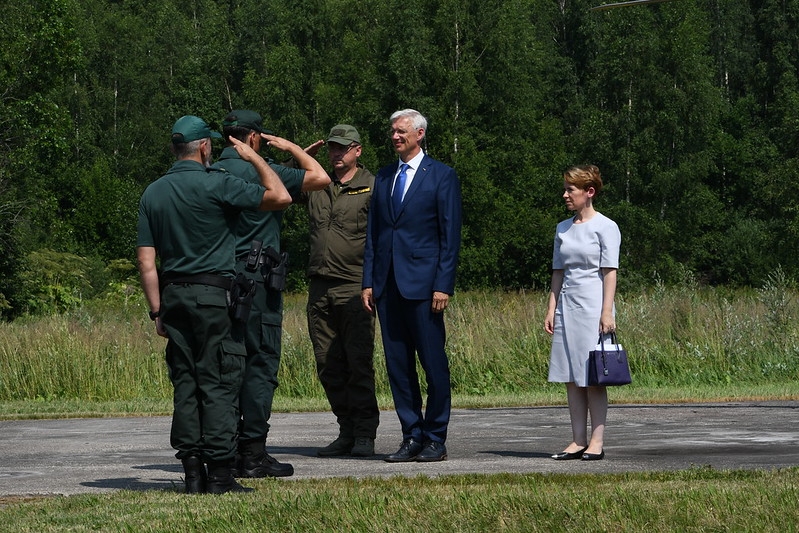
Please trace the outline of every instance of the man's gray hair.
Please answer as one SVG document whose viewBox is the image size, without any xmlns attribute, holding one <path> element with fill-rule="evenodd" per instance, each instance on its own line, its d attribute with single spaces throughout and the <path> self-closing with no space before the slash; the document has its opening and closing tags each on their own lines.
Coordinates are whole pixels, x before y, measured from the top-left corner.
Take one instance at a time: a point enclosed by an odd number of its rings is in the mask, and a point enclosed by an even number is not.
<svg viewBox="0 0 799 533">
<path fill-rule="evenodd" d="M 203 141 L 208 139 L 210 143 L 210 137 L 205 139 L 199 139 L 186 143 L 172 144 L 170 147 L 172 152 L 176 159 L 181 160 L 192 156 L 198 152 Z"/>
<path fill-rule="evenodd" d="M 420 113 L 413 109 L 405 109 L 394 112 L 389 119 L 391 123 L 400 118 L 409 118 L 414 129 L 422 129 L 427 130 L 427 119 Z"/>
</svg>

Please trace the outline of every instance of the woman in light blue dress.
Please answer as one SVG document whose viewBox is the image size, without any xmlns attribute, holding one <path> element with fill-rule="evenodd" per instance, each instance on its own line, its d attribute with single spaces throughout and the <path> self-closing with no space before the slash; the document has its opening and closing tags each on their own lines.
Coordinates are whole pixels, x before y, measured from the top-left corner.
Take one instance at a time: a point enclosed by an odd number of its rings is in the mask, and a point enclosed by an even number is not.
<svg viewBox="0 0 799 533">
<path fill-rule="evenodd" d="M 553 336 L 548 381 L 566 383 L 573 440 L 563 451 L 551 457 L 557 460 L 600 460 L 604 458 L 603 441 L 608 404 L 606 387 L 588 386 L 588 355 L 596 345 L 600 332 L 607 334 L 615 331 L 615 311 L 614 304 L 621 237 L 617 224 L 594 209 L 593 200 L 602 188 L 602 179 L 598 168 L 592 164 L 568 168 L 564 174 L 564 198 L 567 208 L 574 213 L 573 217 L 559 223 L 555 233 L 551 287 L 544 329 Z M 587 425 L 589 412 L 591 421 L 591 439 L 588 439 Z"/>
</svg>

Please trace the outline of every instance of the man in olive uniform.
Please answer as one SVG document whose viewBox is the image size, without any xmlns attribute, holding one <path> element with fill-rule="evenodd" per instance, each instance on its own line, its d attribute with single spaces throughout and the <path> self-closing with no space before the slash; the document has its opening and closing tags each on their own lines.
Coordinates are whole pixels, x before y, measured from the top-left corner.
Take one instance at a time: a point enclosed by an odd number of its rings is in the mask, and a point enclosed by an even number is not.
<svg viewBox="0 0 799 533">
<path fill-rule="evenodd" d="M 308 327 L 315 354 L 317 372 L 339 426 L 339 437 L 316 452 L 321 457 L 347 455 L 363 457 L 374 455 L 374 443 L 379 420 L 379 412 L 375 394 L 374 347 L 374 317 L 363 308 L 360 299 L 362 272 L 368 209 L 375 177 L 358 162 L 362 149 L 359 133 L 353 126 L 342 124 L 332 128 L 327 140 L 329 160 L 333 170 L 331 176 L 333 183 L 324 190 L 307 194 L 307 201 L 310 219 L 309 296 L 307 310 Z"/>
<path fill-rule="evenodd" d="M 241 416 L 237 447 L 236 476 L 252 478 L 292 476 L 294 470 L 291 464 L 281 463 L 265 451 L 274 393 L 278 385 L 278 374 L 281 351 L 282 313 L 282 297 L 279 274 L 269 272 L 285 269 L 285 259 L 280 256 L 280 236 L 283 211 L 264 212 L 242 212 L 236 227 L 236 270 L 256 282 L 256 291 L 246 330 L 245 342 L 248 354 L 239 402 Z M 233 110 L 224 118 L 223 127 L 225 137 L 239 140 L 258 152 L 264 140 L 271 147 L 290 153 L 297 168 L 291 168 L 268 161 L 292 197 L 298 197 L 302 191 L 318 190 L 330 184 L 329 178 L 319 163 L 293 142 L 273 135 L 263 128 L 262 117 L 252 110 Z M 224 169 L 251 182 L 258 182 L 258 174 L 252 164 L 241 157 L 233 144 L 224 149 L 214 167 Z M 253 241 L 259 241 L 261 248 L 260 256 L 254 254 L 252 258 L 257 264 L 246 268 Z"/>
<path fill-rule="evenodd" d="M 177 160 L 167 173 L 147 187 L 140 200 L 138 222 L 137 255 L 142 285 L 158 335 L 167 337 L 166 358 L 174 391 L 174 408 L 170 441 L 184 467 L 187 493 L 218 493 L 247 491 L 232 476 L 237 416 L 237 398 L 243 374 L 246 353 L 244 345 L 236 336 L 227 301 L 235 270 L 234 260 L 235 238 L 232 230 L 241 210 L 282 209 L 292 201 L 283 184 L 263 159 L 246 144 L 234 141 L 236 152 L 257 169 L 260 183 L 250 183 L 225 172 L 211 171 L 211 137 L 222 137 L 197 116 L 184 116 L 173 125 L 171 149 Z M 160 272 L 156 267 L 156 255 L 160 260 Z"/>
</svg>

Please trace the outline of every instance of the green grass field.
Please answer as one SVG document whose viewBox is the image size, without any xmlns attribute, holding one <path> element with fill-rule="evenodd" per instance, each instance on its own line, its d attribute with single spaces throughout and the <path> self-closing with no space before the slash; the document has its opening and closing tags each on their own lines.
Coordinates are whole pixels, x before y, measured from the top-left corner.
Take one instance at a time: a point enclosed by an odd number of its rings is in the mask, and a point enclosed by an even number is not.
<svg viewBox="0 0 799 533">
<path fill-rule="evenodd" d="M 799 467 L 777 471 L 717 471 L 698 468 L 680 472 L 607 475 L 577 475 L 511 474 L 377 479 L 273 480 L 247 480 L 257 491 L 246 495 L 188 496 L 175 492 L 139 492 L 123 491 L 102 495 L 85 495 L 0 501 L 0 531 L 27 532 L 223 532 L 238 531 L 301 532 L 332 531 L 355 532 L 565 532 L 569 531 L 796 532 L 799 515 Z"/>
</svg>

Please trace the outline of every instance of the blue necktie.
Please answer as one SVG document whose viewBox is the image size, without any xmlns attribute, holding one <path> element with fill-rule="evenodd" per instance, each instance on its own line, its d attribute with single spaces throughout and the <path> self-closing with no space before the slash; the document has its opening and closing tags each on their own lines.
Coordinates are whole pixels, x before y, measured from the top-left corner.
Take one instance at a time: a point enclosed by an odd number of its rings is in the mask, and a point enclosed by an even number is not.
<svg viewBox="0 0 799 533">
<path fill-rule="evenodd" d="M 400 168 L 400 171 L 395 182 L 392 198 L 394 210 L 395 214 L 399 213 L 401 207 L 406 178 L 406 172 L 409 167 L 408 164 L 403 163 Z"/>
</svg>

